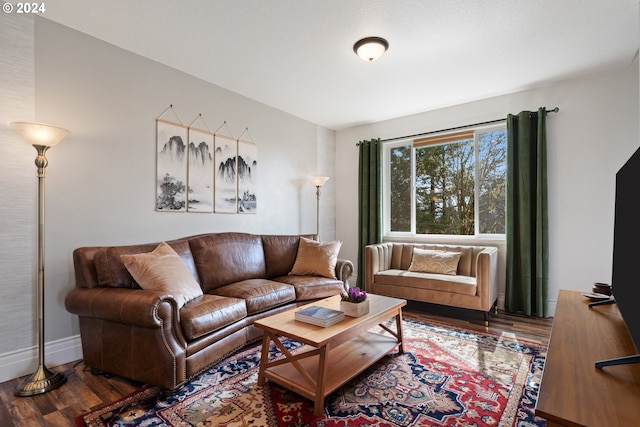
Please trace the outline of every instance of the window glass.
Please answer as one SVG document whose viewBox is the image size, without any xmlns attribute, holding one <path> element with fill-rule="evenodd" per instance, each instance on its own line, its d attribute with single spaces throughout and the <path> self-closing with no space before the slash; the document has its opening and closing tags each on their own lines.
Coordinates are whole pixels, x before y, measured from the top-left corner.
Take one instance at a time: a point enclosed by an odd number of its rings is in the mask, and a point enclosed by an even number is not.
<svg viewBox="0 0 640 427">
<path fill-rule="evenodd" d="M 505 130 L 478 133 L 478 193 L 478 216 L 479 234 L 505 234 L 506 197 L 506 155 L 507 147 Z"/>
<path fill-rule="evenodd" d="M 416 234 L 474 235 L 474 154 L 473 139 L 465 139 L 457 142 L 416 148 L 415 175 L 415 186 Z"/>
<path fill-rule="evenodd" d="M 389 164 L 390 176 L 390 205 L 391 217 L 390 230 L 393 232 L 411 232 L 412 188 L 411 157 L 412 152 L 411 145 L 403 145 L 405 146 L 393 147 L 390 151 L 390 160 Z"/>
<path fill-rule="evenodd" d="M 395 143 L 384 149 L 387 171 L 384 184 L 385 194 L 385 229 L 389 233 L 454 235 L 463 236 L 486 235 L 503 235 L 505 231 L 506 159 L 506 129 L 502 128 L 474 130 Z"/>
</svg>

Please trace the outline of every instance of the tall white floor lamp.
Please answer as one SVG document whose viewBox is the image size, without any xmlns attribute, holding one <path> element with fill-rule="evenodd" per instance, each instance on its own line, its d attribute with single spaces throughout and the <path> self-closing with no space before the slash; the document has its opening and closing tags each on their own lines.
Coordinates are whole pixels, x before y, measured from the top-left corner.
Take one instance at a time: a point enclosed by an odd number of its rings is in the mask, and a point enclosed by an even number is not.
<svg viewBox="0 0 640 427">
<path fill-rule="evenodd" d="M 39 364 L 36 371 L 22 380 L 14 390 L 14 395 L 24 397 L 45 393 L 58 387 L 66 382 L 66 374 L 48 370 L 44 363 L 44 238 L 45 176 L 45 170 L 48 163 L 45 154 L 49 148 L 56 145 L 69 134 L 68 130 L 55 126 L 41 123 L 21 122 L 12 122 L 8 125 L 19 134 L 23 139 L 37 150 L 37 155 L 35 162 L 37 169 L 37 240 L 38 244 L 37 253 L 37 271 L 38 357 Z"/>
<path fill-rule="evenodd" d="M 329 180 L 329 177 L 319 176 L 314 176 L 309 178 L 312 183 L 316 188 L 317 203 L 316 228 L 316 235 L 318 236 L 318 240 L 320 240 L 319 234 L 320 212 L 320 196 L 321 192 L 320 190 L 323 185 Z"/>
</svg>

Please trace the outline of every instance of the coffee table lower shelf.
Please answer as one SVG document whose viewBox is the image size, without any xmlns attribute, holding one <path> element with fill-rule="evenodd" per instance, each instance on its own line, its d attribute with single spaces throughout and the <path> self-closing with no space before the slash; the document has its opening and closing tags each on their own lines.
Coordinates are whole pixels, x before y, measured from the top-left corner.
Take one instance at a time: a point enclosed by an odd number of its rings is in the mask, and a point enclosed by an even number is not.
<svg viewBox="0 0 640 427">
<path fill-rule="evenodd" d="M 315 402 L 314 412 L 317 416 L 322 409 L 317 404 L 324 401 L 325 397 L 342 386 L 351 379 L 397 348 L 400 344 L 396 337 L 383 335 L 371 332 L 366 332 L 328 351 L 323 347 L 292 355 L 285 354 L 285 358 L 268 362 L 261 371 L 259 383 L 264 383 L 264 378 L 271 380 Z M 267 333 L 264 338 L 273 341 L 278 338 Z M 323 354 L 326 359 L 324 365 L 325 373 L 321 371 L 323 365 L 321 360 Z"/>
<path fill-rule="evenodd" d="M 264 331 L 258 379 L 258 385 L 262 386 L 268 379 L 309 399 L 314 402 L 314 415 L 318 416 L 322 414 L 325 397 L 385 356 L 397 348 L 399 353 L 403 353 L 402 307 L 406 305 L 405 300 L 378 295 L 369 294 L 370 312 L 359 317 L 346 317 L 341 321 L 331 326 L 324 328 L 295 320 L 295 312 L 306 306 L 284 311 L 255 321 L 253 325 Z M 310 303 L 323 307 L 336 310 L 340 307 L 340 294 Z M 291 338 L 306 346 L 293 352 L 286 348 L 282 342 L 281 338 Z M 270 360 L 272 343 L 276 346 L 283 357 Z"/>
</svg>

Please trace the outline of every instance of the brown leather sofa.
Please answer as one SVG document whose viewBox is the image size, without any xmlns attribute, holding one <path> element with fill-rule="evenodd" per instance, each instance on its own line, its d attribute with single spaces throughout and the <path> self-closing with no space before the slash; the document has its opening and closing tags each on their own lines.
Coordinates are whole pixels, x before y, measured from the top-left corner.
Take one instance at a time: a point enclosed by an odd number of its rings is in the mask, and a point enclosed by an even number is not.
<svg viewBox="0 0 640 427">
<path fill-rule="evenodd" d="M 412 300 L 483 311 L 485 321 L 487 325 L 489 312 L 496 307 L 498 295 L 497 267 L 498 261 L 498 248 L 489 246 L 465 246 L 386 242 L 365 246 L 365 288 L 367 292 Z M 439 251 L 460 253 L 457 269 L 451 274 L 441 274 L 409 270 L 414 256 L 414 248 Z"/>
<path fill-rule="evenodd" d="M 66 296 L 65 305 L 68 312 L 79 315 L 79 321 L 84 363 L 92 369 L 160 386 L 168 393 L 176 391 L 184 384 L 224 356 L 261 336 L 261 331 L 253 326 L 255 320 L 318 299 L 337 294 L 348 287 L 347 280 L 354 270 L 351 261 L 338 259 L 335 269 L 337 279 L 315 276 L 289 276 L 296 259 L 300 236 L 280 235 L 258 235 L 230 232 L 193 236 L 167 242 L 182 259 L 201 287 L 204 294 L 188 302 L 179 309 L 174 297 L 166 292 L 140 289 L 122 261 L 121 255 L 152 252 L 159 243 L 125 246 L 77 248 L 73 253 L 76 287 Z M 305 235 L 312 240 L 315 235 Z"/>
</svg>

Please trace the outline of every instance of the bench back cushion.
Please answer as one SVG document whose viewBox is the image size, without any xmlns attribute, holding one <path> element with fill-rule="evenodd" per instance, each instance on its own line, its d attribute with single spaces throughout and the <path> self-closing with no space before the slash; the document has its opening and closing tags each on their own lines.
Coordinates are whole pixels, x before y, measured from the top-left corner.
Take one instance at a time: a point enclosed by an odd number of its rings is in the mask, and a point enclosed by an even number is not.
<svg viewBox="0 0 640 427">
<path fill-rule="evenodd" d="M 394 243 L 391 260 L 391 269 L 408 270 L 412 260 L 414 247 L 422 249 L 446 251 L 449 252 L 459 252 L 461 256 L 458 264 L 457 275 L 476 277 L 476 261 L 478 253 L 485 249 L 484 247 L 474 246 L 443 245 L 429 244 Z"/>
</svg>

